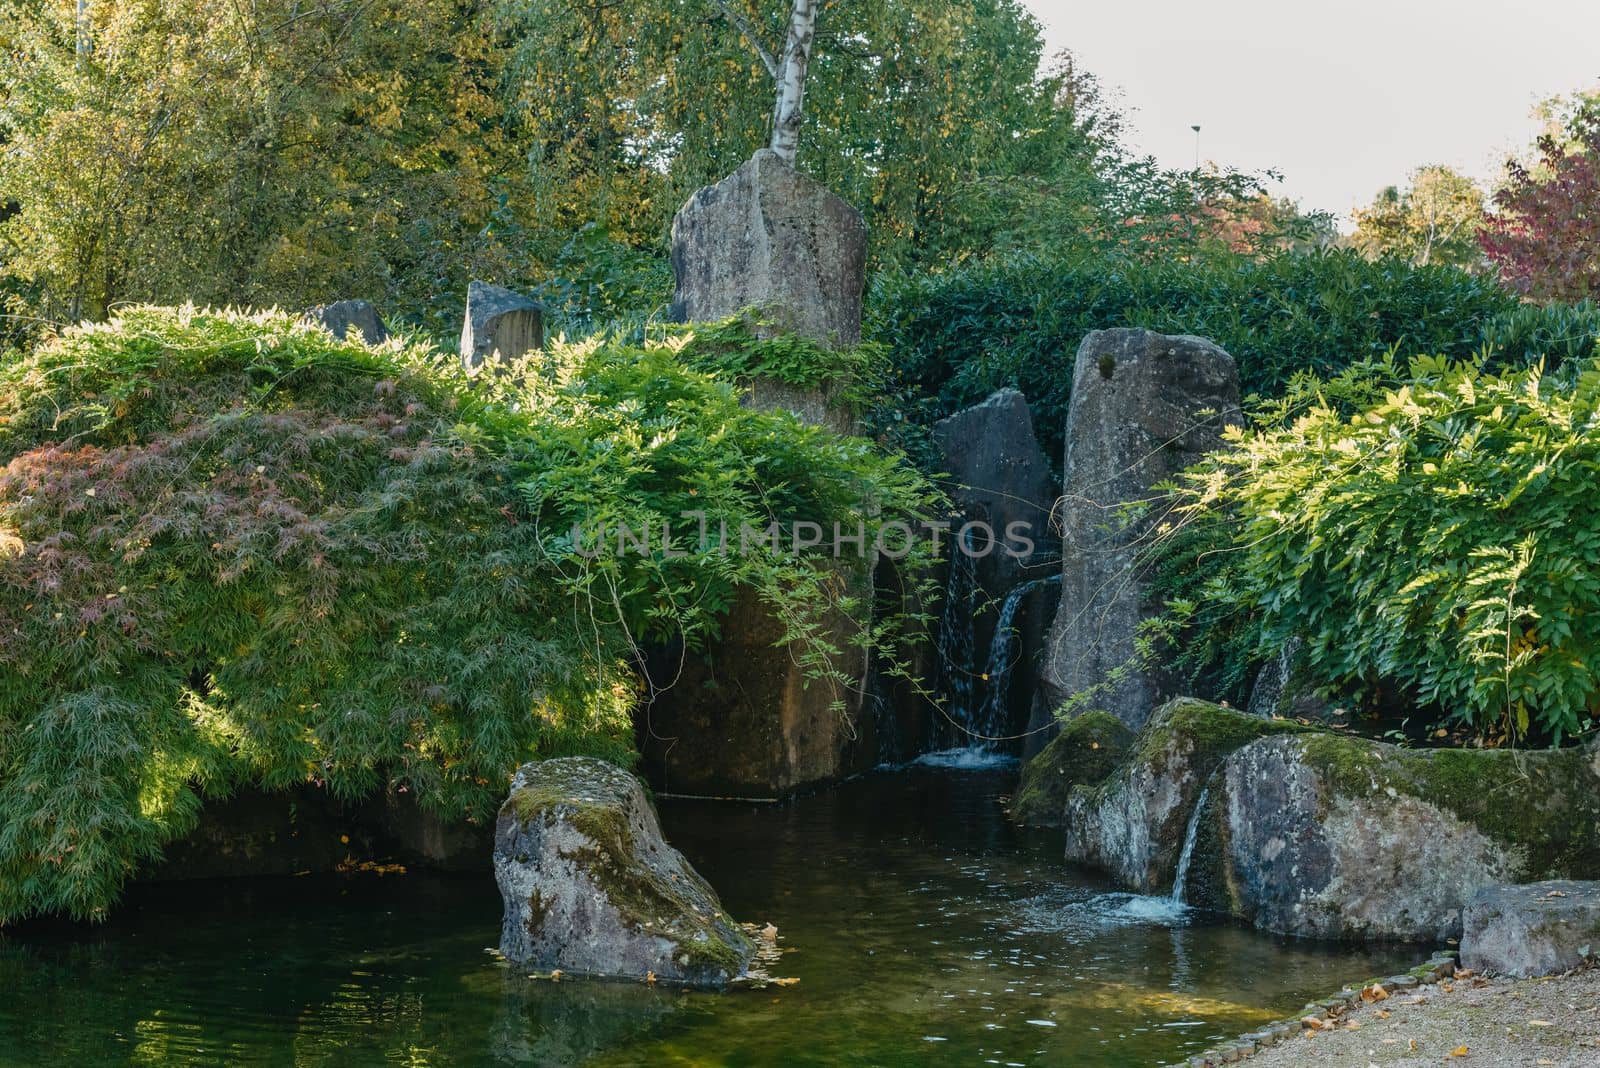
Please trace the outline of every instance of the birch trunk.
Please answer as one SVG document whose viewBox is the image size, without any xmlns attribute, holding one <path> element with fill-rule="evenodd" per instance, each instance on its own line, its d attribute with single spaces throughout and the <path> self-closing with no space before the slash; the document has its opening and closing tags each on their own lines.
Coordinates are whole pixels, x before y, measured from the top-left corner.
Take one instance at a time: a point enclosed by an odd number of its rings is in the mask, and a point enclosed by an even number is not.
<svg viewBox="0 0 1600 1068">
<path fill-rule="evenodd" d="M 788 37 L 778 81 L 778 90 L 770 149 L 790 166 L 795 162 L 803 113 L 805 80 L 813 43 L 817 10 L 815 0 L 795 0 L 791 16 Z"/>
</svg>

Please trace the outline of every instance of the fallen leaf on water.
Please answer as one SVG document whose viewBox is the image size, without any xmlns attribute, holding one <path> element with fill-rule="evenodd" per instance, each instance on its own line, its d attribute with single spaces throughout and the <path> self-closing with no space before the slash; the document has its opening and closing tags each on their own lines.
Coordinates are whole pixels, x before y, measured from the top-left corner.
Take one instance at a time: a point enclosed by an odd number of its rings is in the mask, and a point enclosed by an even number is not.
<svg viewBox="0 0 1600 1068">
<path fill-rule="evenodd" d="M 1469 1056 L 1469 1048 L 1465 1045 L 1460 1045 L 1448 1055 L 1453 1058 L 1463 1058 Z"/>
<path fill-rule="evenodd" d="M 1537 1027 L 1548 1027 L 1553 1026 L 1553 1022 L 1545 1020 L 1532 1019 L 1528 1021 L 1530 1026 Z"/>
<path fill-rule="evenodd" d="M 1375 1014 L 1381 1019 L 1388 1019 L 1391 1015 L 1388 1010 L 1381 1009 Z"/>
<path fill-rule="evenodd" d="M 1546 898 L 1561 898 L 1567 896 L 1565 892 L 1558 890 L 1550 890 L 1545 895 Z"/>
<path fill-rule="evenodd" d="M 657 975 L 652 971 L 647 971 L 643 981 L 647 985 L 655 985 L 657 982 Z"/>
<path fill-rule="evenodd" d="M 1409 1040 L 1408 1041 L 1408 1050 L 1415 1053 L 1419 1048 L 1418 1042 L 1414 1038 Z"/>
<path fill-rule="evenodd" d="M 773 986 L 788 987 L 796 985 L 799 981 L 799 977 L 789 977 L 787 978 L 775 978 L 770 981 Z"/>
</svg>

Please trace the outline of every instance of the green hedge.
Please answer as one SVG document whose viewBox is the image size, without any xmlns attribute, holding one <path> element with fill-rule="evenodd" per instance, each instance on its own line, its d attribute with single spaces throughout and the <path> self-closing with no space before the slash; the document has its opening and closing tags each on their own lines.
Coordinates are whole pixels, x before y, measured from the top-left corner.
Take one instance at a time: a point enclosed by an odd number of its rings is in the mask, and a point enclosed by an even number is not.
<svg viewBox="0 0 1600 1068">
<path fill-rule="evenodd" d="M 867 337 L 888 347 L 901 383 L 895 405 L 921 424 L 976 402 L 1003 385 L 1019 387 L 1029 400 L 1047 455 L 1059 463 L 1075 353 L 1083 335 L 1094 328 L 1135 327 L 1205 336 L 1224 346 L 1238 361 L 1245 395 L 1278 395 L 1296 372 L 1335 373 L 1353 361 L 1398 348 L 1403 355 L 1426 353 L 1466 359 L 1492 343 L 1513 363 L 1547 353 L 1552 363 L 1591 351 L 1600 313 L 1593 305 L 1548 309 L 1526 308 L 1491 281 L 1451 267 L 1415 267 L 1397 260 L 1370 262 L 1351 252 L 1280 255 L 1263 260 L 1226 258 L 1150 263 L 1021 255 L 978 263 L 946 272 L 883 274 L 876 279 L 870 295 Z"/>
</svg>

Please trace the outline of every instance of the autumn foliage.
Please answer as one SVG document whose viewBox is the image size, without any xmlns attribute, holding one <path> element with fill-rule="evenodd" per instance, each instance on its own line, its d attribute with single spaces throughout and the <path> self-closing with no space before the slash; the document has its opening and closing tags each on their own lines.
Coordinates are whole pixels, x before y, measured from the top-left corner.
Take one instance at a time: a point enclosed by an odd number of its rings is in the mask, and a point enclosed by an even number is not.
<svg viewBox="0 0 1600 1068">
<path fill-rule="evenodd" d="M 1479 236 L 1480 244 L 1506 285 L 1529 298 L 1540 301 L 1577 301 L 1600 295 L 1600 110 L 1580 107 L 1569 120 L 1564 131 L 1548 133 L 1537 141 L 1539 159 L 1530 165 L 1514 160 L 1509 163 L 1506 183 L 1492 197 L 1495 210 Z"/>
</svg>

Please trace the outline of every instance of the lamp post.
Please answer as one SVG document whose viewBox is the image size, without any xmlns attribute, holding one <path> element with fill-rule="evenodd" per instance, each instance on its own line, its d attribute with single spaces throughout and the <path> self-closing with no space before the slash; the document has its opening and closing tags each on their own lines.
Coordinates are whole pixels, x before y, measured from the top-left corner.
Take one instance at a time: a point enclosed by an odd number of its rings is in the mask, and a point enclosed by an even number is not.
<svg viewBox="0 0 1600 1068">
<path fill-rule="evenodd" d="M 1200 165 L 1200 142 L 1199 138 L 1201 127 L 1199 124 L 1195 124 L 1190 127 L 1194 131 L 1195 137 L 1195 168 L 1198 172 Z"/>
</svg>

